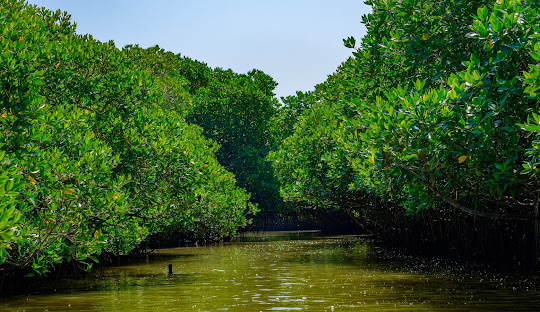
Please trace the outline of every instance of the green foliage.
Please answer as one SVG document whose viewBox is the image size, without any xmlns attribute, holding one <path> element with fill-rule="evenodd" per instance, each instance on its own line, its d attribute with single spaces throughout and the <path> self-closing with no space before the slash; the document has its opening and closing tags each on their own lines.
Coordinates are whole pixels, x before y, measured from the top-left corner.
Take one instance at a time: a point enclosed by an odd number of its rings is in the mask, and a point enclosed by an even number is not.
<svg viewBox="0 0 540 312">
<path fill-rule="evenodd" d="M 349 189 L 349 184 L 353 182 L 354 174 L 347 158 L 347 152 L 341 148 L 344 139 L 351 131 L 350 122 L 346 119 L 350 111 L 350 105 L 344 105 L 343 97 L 348 97 L 349 93 L 336 83 L 345 77 L 355 74 L 344 71 L 342 66 L 328 81 L 316 87 L 315 91 L 308 94 L 297 93 L 297 97 L 289 97 L 284 99 L 284 105 L 280 110 L 280 115 L 286 118 L 277 119 L 282 130 L 276 137 L 292 132 L 290 136 L 283 140 L 278 150 L 270 154 L 270 158 L 273 162 L 276 174 L 281 183 L 281 194 L 286 201 L 296 202 L 305 207 L 327 207 L 331 208 L 346 207 L 354 209 L 356 205 L 355 201 L 363 195 L 356 191 Z"/>
<path fill-rule="evenodd" d="M 425 209 L 446 209 L 450 206 L 471 214 L 487 217 L 529 220 L 539 199 L 538 179 L 534 174 L 538 172 L 538 141 L 533 138 L 539 132 L 537 112 L 540 69 L 533 62 L 539 55 L 538 37 L 539 21 L 538 3 L 508 0 L 494 1 L 450 1 L 432 2 L 410 0 L 406 1 L 368 1 L 373 7 L 373 13 L 363 18 L 368 30 L 359 47 L 328 81 L 317 88 L 321 91 L 311 99 L 311 106 L 294 126 L 294 132 L 273 156 L 275 168 L 282 183 L 282 192 L 288 200 L 324 203 L 340 194 L 356 197 L 356 204 L 364 195 L 374 195 L 403 205 L 410 214 L 420 213 Z M 359 44 L 350 38 L 344 41 L 349 48 Z M 351 205 L 333 202 L 348 210 Z M 530 115 L 535 122 L 526 123 Z M 533 131 L 532 135 L 520 129 Z M 327 182 L 340 181 L 338 185 Z"/>
<path fill-rule="evenodd" d="M 278 192 L 278 185 L 270 165 L 265 159 L 270 150 L 274 148 L 270 121 L 276 113 L 276 102 L 273 91 L 277 85 L 272 78 L 260 71 L 254 70 L 244 74 L 237 74 L 229 70 L 218 69 L 214 70 L 208 81 L 207 86 L 198 89 L 193 98 L 193 108 L 188 115 L 188 120 L 202 127 L 206 137 L 216 141 L 221 146 L 216 155 L 219 162 L 237 177 L 239 186 L 246 189 L 252 196 L 252 202 L 258 205 L 264 214 L 274 214 L 276 209 L 282 204 Z"/>
<path fill-rule="evenodd" d="M 274 138 L 270 122 L 276 113 L 276 102 L 273 91 L 277 85 L 271 77 L 258 70 L 254 70 L 246 74 L 238 74 L 228 70 L 209 68 L 206 64 L 164 51 L 157 47 L 142 49 L 136 46 L 128 46 L 125 50 L 132 60 L 137 60 L 138 64 L 159 81 L 161 92 L 164 96 L 162 107 L 167 110 L 175 109 L 190 122 L 199 125 L 203 130 L 204 136 L 220 144 L 216 154 L 219 161 L 225 168 L 235 174 L 239 186 L 251 193 L 251 203 L 258 205 L 266 214 L 282 204 L 278 192 L 278 187 L 271 166 L 265 159 L 268 151 L 274 148 Z M 174 107 L 169 103 L 174 101 Z"/>
<path fill-rule="evenodd" d="M 527 120 L 527 123 L 521 125 L 524 129 L 531 132 L 534 136 L 532 143 L 532 148 L 529 149 L 527 153 L 529 157 L 524 164 L 524 169 L 522 173 L 527 174 L 537 175 L 540 171 L 540 116 L 537 112 L 537 106 L 535 110 Z M 529 65 L 529 71 L 524 71 L 523 73 L 527 86 L 524 92 L 534 99 L 539 99 L 540 95 L 537 90 L 540 90 L 540 64 L 540 42 L 537 41 L 540 39 L 540 26 L 534 27 L 534 33 L 530 36 L 535 39 L 534 49 L 529 53 L 534 60 Z"/>
<path fill-rule="evenodd" d="M 265 79 L 269 77 L 260 72 L 253 71 L 245 75 L 235 74 L 231 71 L 218 70 L 216 74 L 216 81 L 208 87 L 199 89 L 194 99 L 194 108 L 188 118 L 203 128 L 206 135 L 220 144 L 221 148 L 218 155 L 227 168 L 235 158 L 234 152 L 250 147 L 261 149 L 267 148 L 268 126 L 268 121 L 274 113 L 274 100 L 272 92 L 275 85 L 272 80 L 270 86 L 265 86 Z"/>
<path fill-rule="evenodd" d="M 0 162 L 1 166 L 0 185 L 0 207 L 0 265 L 4 263 L 8 254 L 8 251 L 11 250 L 11 244 L 17 240 L 15 233 L 17 229 L 17 223 L 21 216 L 20 211 L 16 210 L 16 202 L 19 196 L 19 190 L 21 186 L 20 177 L 14 169 L 14 168 L 10 166 L 11 160 L 5 158 L 6 153 L 4 151 L 0 151 Z"/>
<path fill-rule="evenodd" d="M 1 0 L 0 43 L 2 47 L 0 61 L 0 164 L 2 168 L 0 179 L 0 262 L 7 268 L 28 270 L 44 275 L 57 263 L 73 261 L 89 269 L 101 253 L 127 254 L 146 240 L 183 235 L 212 240 L 235 234 L 237 228 L 247 224 L 247 214 L 256 210 L 248 202 L 250 197 L 244 190 L 237 187 L 235 177 L 219 164 L 216 158 L 217 145 L 203 136 L 201 128 L 187 123 L 185 118 L 192 108 L 190 91 L 202 87 L 204 83 L 176 68 L 179 56 L 165 52 L 156 47 L 146 50 L 133 46 L 119 51 L 112 42 L 102 43 L 89 36 L 77 35 L 69 16 L 59 11 L 53 12 L 13 0 Z M 182 59 L 192 67 L 200 63 Z"/>
<path fill-rule="evenodd" d="M 270 126 L 271 133 L 271 137 L 274 141 L 271 145 L 278 146 L 287 137 L 293 134 L 294 126 L 304 111 L 310 107 L 311 103 L 311 92 L 303 93 L 304 92 L 297 91 L 295 96 L 289 96 L 282 98 L 282 105 L 277 108 L 276 112 L 272 118 Z"/>
<path fill-rule="evenodd" d="M 530 176 L 518 174 L 524 159 L 524 152 L 531 142 L 515 123 L 524 121 L 537 102 L 525 97 L 522 82 L 530 41 L 530 25 L 534 25 L 537 12 L 531 7 L 523 6 L 516 2 L 494 3 L 489 16 L 483 7 L 470 14 L 473 20 L 470 29 L 479 33 L 468 33 L 463 37 L 470 38 L 473 50 L 468 59 L 462 59 L 463 69 L 454 72 L 437 87 L 426 88 L 427 77 L 422 77 L 410 87 L 398 87 L 390 89 L 374 102 L 367 103 L 359 110 L 363 118 L 359 123 L 370 125 L 362 135 L 364 148 L 372 153 L 373 157 L 368 163 L 356 159 L 358 170 L 372 177 L 380 185 L 393 185 L 393 191 L 389 195 L 406 206 L 411 213 L 427 208 L 437 207 L 438 203 L 445 202 L 457 208 L 468 207 L 467 212 L 482 215 L 481 211 L 495 214 L 497 205 L 502 213 L 519 215 L 525 217 L 531 213 L 530 205 L 538 200 L 534 194 L 536 180 Z M 499 19 L 504 22 L 504 26 L 492 26 Z M 482 24 L 492 30 L 484 33 Z M 464 162 L 458 160 L 463 156 L 467 157 Z"/>
</svg>

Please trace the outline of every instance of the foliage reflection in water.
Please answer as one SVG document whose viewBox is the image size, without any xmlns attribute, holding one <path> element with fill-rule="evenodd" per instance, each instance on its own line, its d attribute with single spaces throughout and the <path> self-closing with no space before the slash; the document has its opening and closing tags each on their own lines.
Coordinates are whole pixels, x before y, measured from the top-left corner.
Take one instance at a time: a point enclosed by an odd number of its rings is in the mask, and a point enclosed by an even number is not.
<svg viewBox="0 0 540 312">
<path fill-rule="evenodd" d="M 159 255 L 147 261 L 133 265 L 106 268 L 85 279 L 64 281 L 54 294 L 22 296 L 0 299 L 0 311 L 252 311 L 393 311 L 397 309 L 405 311 L 436 310 L 470 311 L 535 311 L 540 303 L 540 281 L 533 275 L 525 279 L 486 271 L 479 266 L 459 264 L 447 261 L 411 258 L 381 250 L 361 237 L 350 236 L 328 237 L 317 237 L 312 233 L 281 233 L 245 235 L 238 242 L 214 246 L 158 250 Z M 167 274 L 168 263 L 172 263 L 175 273 L 171 278 Z"/>
</svg>

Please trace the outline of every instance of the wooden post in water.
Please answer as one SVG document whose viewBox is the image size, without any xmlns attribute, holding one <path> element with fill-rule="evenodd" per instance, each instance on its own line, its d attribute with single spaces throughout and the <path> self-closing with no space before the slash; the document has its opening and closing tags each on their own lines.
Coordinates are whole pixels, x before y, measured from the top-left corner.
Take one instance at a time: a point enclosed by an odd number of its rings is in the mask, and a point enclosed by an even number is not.
<svg viewBox="0 0 540 312">
<path fill-rule="evenodd" d="M 173 274 L 172 268 L 172 264 L 169 264 L 168 267 L 169 276 L 170 278 Z"/>
</svg>

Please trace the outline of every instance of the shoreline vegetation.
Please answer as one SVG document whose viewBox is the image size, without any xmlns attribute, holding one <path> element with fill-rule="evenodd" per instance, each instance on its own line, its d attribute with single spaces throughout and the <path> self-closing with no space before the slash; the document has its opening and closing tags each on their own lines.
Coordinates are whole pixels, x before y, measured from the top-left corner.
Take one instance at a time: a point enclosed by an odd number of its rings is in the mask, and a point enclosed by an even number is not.
<svg viewBox="0 0 540 312">
<path fill-rule="evenodd" d="M 312 93 L 293 99 L 302 105 L 302 115 L 294 125 L 293 133 L 284 139 L 278 150 L 270 153 L 285 201 L 299 202 L 308 208 L 329 207 L 343 210 L 388 243 L 407 248 L 414 252 L 430 251 L 452 257 L 493 260 L 515 266 L 532 266 L 538 268 L 540 236 L 539 201 L 539 104 L 540 18 L 538 1 L 441 1 L 437 3 L 411 0 L 399 1 L 366 1 L 373 9 L 372 14 L 361 18 L 368 32 L 361 40 L 346 38 L 343 43 L 353 50 L 353 56 Z"/>
<path fill-rule="evenodd" d="M 54 12 L 16 0 L 0 0 L 0 271 L 42 277 L 64 264 L 87 270 L 101 260 L 128 255 L 174 238 L 211 243 L 235 236 L 238 230 L 265 228 L 274 224 L 335 224 L 328 228 L 339 228 L 339 220 L 351 221 L 360 232 L 373 234 L 386 243 L 415 252 L 506 263 L 511 266 L 538 268 L 540 251 L 540 106 L 540 3 L 532 0 L 467 1 L 369 0 L 374 12 L 360 18 L 368 30 L 363 39 L 344 38 L 345 46 L 352 49 L 352 56 L 312 92 L 299 92 L 278 102 L 273 92 L 277 82 L 257 69 L 242 75 L 154 47 L 144 49 L 135 44 L 119 49 L 111 42 L 103 43 L 88 35 L 78 35 L 68 13 Z"/>
</svg>

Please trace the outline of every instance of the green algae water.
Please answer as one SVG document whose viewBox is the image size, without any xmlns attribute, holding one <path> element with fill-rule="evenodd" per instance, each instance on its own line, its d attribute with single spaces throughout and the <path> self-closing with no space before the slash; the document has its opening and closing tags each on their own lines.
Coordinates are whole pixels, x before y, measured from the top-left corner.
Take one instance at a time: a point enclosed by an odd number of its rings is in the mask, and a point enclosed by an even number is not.
<svg viewBox="0 0 540 312">
<path fill-rule="evenodd" d="M 366 238 L 353 236 L 320 237 L 313 232 L 279 232 L 271 233 L 246 234 L 236 242 L 206 247 L 191 247 L 159 250 L 147 260 L 134 264 L 98 269 L 84 278 L 56 281 L 45 291 L 0 299 L 0 311 L 257 311 L 493 311 L 540 311 L 540 279 L 535 276 L 517 276 L 486 269 L 482 266 L 441 260 L 407 257 L 378 248 Z M 173 275 L 168 274 L 168 264 L 173 266 Z"/>
</svg>

